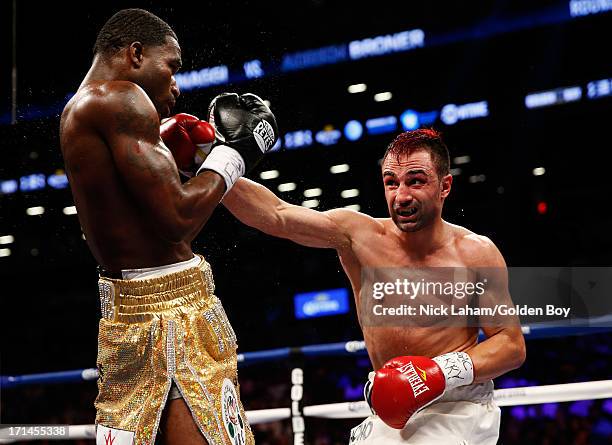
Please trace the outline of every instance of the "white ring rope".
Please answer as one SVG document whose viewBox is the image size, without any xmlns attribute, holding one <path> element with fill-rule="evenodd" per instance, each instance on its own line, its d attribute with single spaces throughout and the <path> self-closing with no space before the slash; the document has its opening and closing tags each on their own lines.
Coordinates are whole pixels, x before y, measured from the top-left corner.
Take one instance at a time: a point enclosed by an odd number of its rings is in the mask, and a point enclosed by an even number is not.
<svg viewBox="0 0 612 445">
<path fill-rule="evenodd" d="M 603 380 L 588 382 L 526 387 L 494 390 L 494 399 L 498 406 L 506 406 L 525 405 L 558 402 L 612 398 L 612 380 Z M 309 406 L 303 408 L 303 416 L 335 419 L 364 418 L 370 415 L 370 410 L 365 401 L 358 401 Z M 275 421 L 291 418 L 291 408 L 275 408 L 250 411 L 246 413 L 250 425 Z M 69 428 L 68 439 L 88 439 L 95 438 L 95 425 L 71 425 Z M 0 440 L 0 444 L 16 442 L 19 440 L 9 439 Z M 0 437 L 6 437 L 6 428 L 0 430 Z M 52 440 L 52 437 L 47 436 L 39 439 Z M 58 437 L 57 440 L 65 440 L 67 437 Z M 31 441 L 36 438 L 26 438 Z"/>
<path fill-rule="evenodd" d="M 494 390 L 494 400 L 498 406 L 506 406 L 525 405 L 558 402 L 612 398 L 612 380 L 599 381 L 514 388 Z M 356 401 L 310 406 L 304 407 L 304 416 L 335 419 L 364 418 L 371 414 L 369 407 L 365 401 Z M 271 416 L 278 415 L 277 410 L 259 410 L 247 412 L 247 417 L 250 423 L 254 424 L 260 422 L 251 422 L 251 413 L 257 413 L 257 420 L 266 419 L 264 411 L 270 411 Z M 289 418 L 289 408 L 286 408 L 287 414 L 285 418 Z M 278 421 L 278 416 L 273 419 Z"/>
</svg>

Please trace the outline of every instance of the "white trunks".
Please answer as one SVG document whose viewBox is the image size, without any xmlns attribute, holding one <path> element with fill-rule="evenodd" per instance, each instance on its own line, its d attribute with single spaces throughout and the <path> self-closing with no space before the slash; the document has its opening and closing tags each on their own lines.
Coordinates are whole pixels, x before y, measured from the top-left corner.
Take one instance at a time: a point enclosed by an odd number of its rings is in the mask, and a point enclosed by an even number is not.
<svg viewBox="0 0 612 445">
<path fill-rule="evenodd" d="M 433 444 L 456 445 L 496 445 L 499 434 L 501 412 L 493 400 L 493 382 L 456 388 L 445 393 L 442 398 L 420 411 L 411 418 L 402 430 L 394 429 L 388 426 L 375 415 L 369 417 L 356 427 L 351 430 L 350 444 L 366 445 L 379 444 L 429 445 Z"/>
</svg>

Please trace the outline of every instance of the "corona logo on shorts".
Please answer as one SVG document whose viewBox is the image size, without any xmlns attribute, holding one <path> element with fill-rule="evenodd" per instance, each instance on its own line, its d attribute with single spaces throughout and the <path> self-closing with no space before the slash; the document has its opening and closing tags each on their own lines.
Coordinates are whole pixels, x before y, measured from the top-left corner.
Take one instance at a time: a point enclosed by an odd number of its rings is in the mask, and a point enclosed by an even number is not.
<svg viewBox="0 0 612 445">
<path fill-rule="evenodd" d="M 232 445 L 245 445 L 245 428 L 243 419 L 242 419 L 239 407 L 237 394 L 233 384 L 229 379 L 224 379 L 221 392 L 222 416 L 226 431 L 231 441 Z"/>
</svg>

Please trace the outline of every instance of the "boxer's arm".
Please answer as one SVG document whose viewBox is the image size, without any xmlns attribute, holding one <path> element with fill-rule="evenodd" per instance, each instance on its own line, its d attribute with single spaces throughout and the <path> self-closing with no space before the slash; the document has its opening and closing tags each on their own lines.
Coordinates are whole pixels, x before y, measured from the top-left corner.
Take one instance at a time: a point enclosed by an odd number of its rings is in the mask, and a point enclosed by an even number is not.
<svg viewBox="0 0 612 445">
<path fill-rule="evenodd" d="M 160 137 L 160 122 L 155 108 L 142 89 L 130 82 L 114 82 L 108 89 L 108 93 L 103 96 L 90 100 L 83 111 L 109 147 L 117 170 L 129 192 L 133 195 L 134 201 L 162 238 L 175 242 L 191 241 L 201 229 L 222 197 L 225 189 L 225 184 L 221 176 L 213 172 L 206 172 L 181 185 L 176 165 L 168 149 L 164 147 Z"/>
<path fill-rule="evenodd" d="M 481 318 L 481 328 L 487 338 L 471 349 L 467 351 L 471 358 L 474 366 L 474 383 L 482 383 L 499 376 L 522 365 L 526 356 L 526 348 L 518 317 L 514 316 L 502 316 L 504 317 Z M 508 276 L 506 264 L 503 257 L 495 245 L 488 238 L 479 237 L 483 245 L 478 254 L 479 258 L 478 263 L 484 266 L 480 268 L 481 274 L 486 275 L 486 290 L 480 303 L 480 307 L 492 307 L 496 305 L 513 305 L 508 288 Z"/>
<path fill-rule="evenodd" d="M 483 328 L 484 333 L 488 338 L 469 351 L 467 351 L 471 358 L 474 365 L 474 383 L 482 383 L 502 375 L 521 366 L 525 360 L 526 350 L 523 336 L 520 327 L 504 327 L 495 329 L 487 328 Z"/>
<path fill-rule="evenodd" d="M 245 178 L 240 178 L 223 199 L 223 203 L 228 210 L 243 223 L 273 236 L 289 239 L 299 244 L 310 247 L 343 249 L 350 246 L 352 233 L 355 220 L 363 223 L 362 219 L 371 217 L 346 209 L 338 209 L 322 212 L 290 204 L 280 199 L 266 187 Z"/>
</svg>

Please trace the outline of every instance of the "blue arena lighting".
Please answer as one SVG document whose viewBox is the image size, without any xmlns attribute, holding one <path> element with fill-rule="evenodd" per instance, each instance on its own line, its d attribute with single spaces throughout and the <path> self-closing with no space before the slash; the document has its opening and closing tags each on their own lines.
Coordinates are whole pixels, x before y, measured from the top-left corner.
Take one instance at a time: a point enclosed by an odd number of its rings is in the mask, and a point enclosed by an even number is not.
<svg viewBox="0 0 612 445">
<path fill-rule="evenodd" d="M 410 109 L 405 111 L 400 115 L 400 119 L 402 126 L 403 130 L 414 130 L 418 128 L 420 124 L 419 121 L 419 114 L 415 111 Z"/>
<path fill-rule="evenodd" d="M 452 125 L 462 120 L 464 120 L 485 117 L 489 115 L 488 105 L 488 101 L 482 101 L 460 105 L 448 104 L 443 107 L 441 111 L 441 121 L 447 125 Z"/>
<path fill-rule="evenodd" d="M 46 178 L 44 174 L 33 174 L 25 176 L 20 178 L 20 189 L 22 192 L 26 192 L 44 189 L 46 185 Z"/>
<path fill-rule="evenodd" d="M 362 136 L 363 132 L 363 126 L 359 121 L 355 120 L 351 120 L 345 125 L 344 130 L 344 134 L 347 139 L 351 141 L 356 141 Z"/>
<path fill-rule="evenodd" d="M 246 77 L 250 79 L 254 78 L 258 78 L 265 75 L 264 69 L 263 71 L 261 60 L 255 59 L 244 63 L 243 66 Z"/>
<path fill-rule="evenodd" d="M 284 139 L 284 144 L 286 149 L 295 149 L 310 146 L 313 144 L 312 130 L 298 130 L 292 132 L 286 133 Z"/>
<path fill-rule="evenodd" d="M 424 46 L 425 34 L 422 29 L 414 29 L 393 34 L 376 36 L 375 37 L 351 41 L 348 46 L 350 58 L 354 60 L 368 57 L 385 55 L 391 53 L 402 52 Z"/>
<path fill-rule="evenodd" d="M 524 101 L 526 108 L 537 108 L 554 105 L 557 105 L 580 100 L 582 96 L 582 90 L 580 86 L 573 86 L 571 87 L 566 87 L 533 93 L 526 95 Z"/>
<path fill-rule="evenodd" d="M 319 143 L 323 145 L 333 145 L 337 143 L 341 136 L 341 131 L 334 129 L 325 129 L 316 133 L 315 140 Z"/>
<path fill-rule="evenodd" d="M 229 69 L 225 64 L 213 67 L 200 69 L 184 73 L 177 73 L 175 77 L 177 84 L 182 91 L 188 91 L 193 89 L 225 84 L 229 83 Z"/>
<path fill-rule="evenodd" d="M 366 121 L 366 127 L 369 135 L 374 135 L 381 134 L 391 132 L 397 130 L 397 118 L 394 116 L 385 116 L 383 117 L 373 118 Z"/>
<path fill-rule="evenodd" d="M 608 0 L 570 0 L 569 5 L 570 13 L 571 17 L 580 17 L 590 15 L 600 14 L 606 12 L 612 11 L 612 2 Z"/>
<path fill-rule="evenodd" d="M 346 45 L 334 45 L 287 54 L 283 57 L 280 70 L 284 72 L 294 71 L 342 62 L 348 59 L 348 51 Z"/>
<path fill-rule="evenodd" d="M 64 189 L 68 187 L 68 179 L 66 175 L 67 174 L 59 173 L 55 173 L 57 174 L 49 175 L 47 178 L 47 183 L 51 188 L 58 189 Z"/>
<path fill-rule="evenodd" d="M 301 319 L 310 318 L 333 315 L 344 314 L 349 312 L 349 293 L 347 288 L 340 288 L 306 293 L 299 293 L 294 296 L 295 308 L 295 315 L 297 319 Z"/>
<path fill-rule="evenodd" d="M 421 126 L 427 126 L 431 125 L 435 123 L 439 117 L 439 112 L 435 110 L 434 111 L 424 112 L 419 113 L 419 122 Z"/>
<path fill-rule="evenodd" d="M 0 193 L 3 194 L 10 194 L 15 193 L 18 189 L 18 184 L 17 180 L 6 180 L 0 182 Z"/>
<path fill-rule="evenodd" d="M 602 79 L 590 82 L 587 85 L 587 95 L 589 99 L 594 99 L 608 96 L 612 95 L 612 77 L 607 79 Z"/>
</svg>

